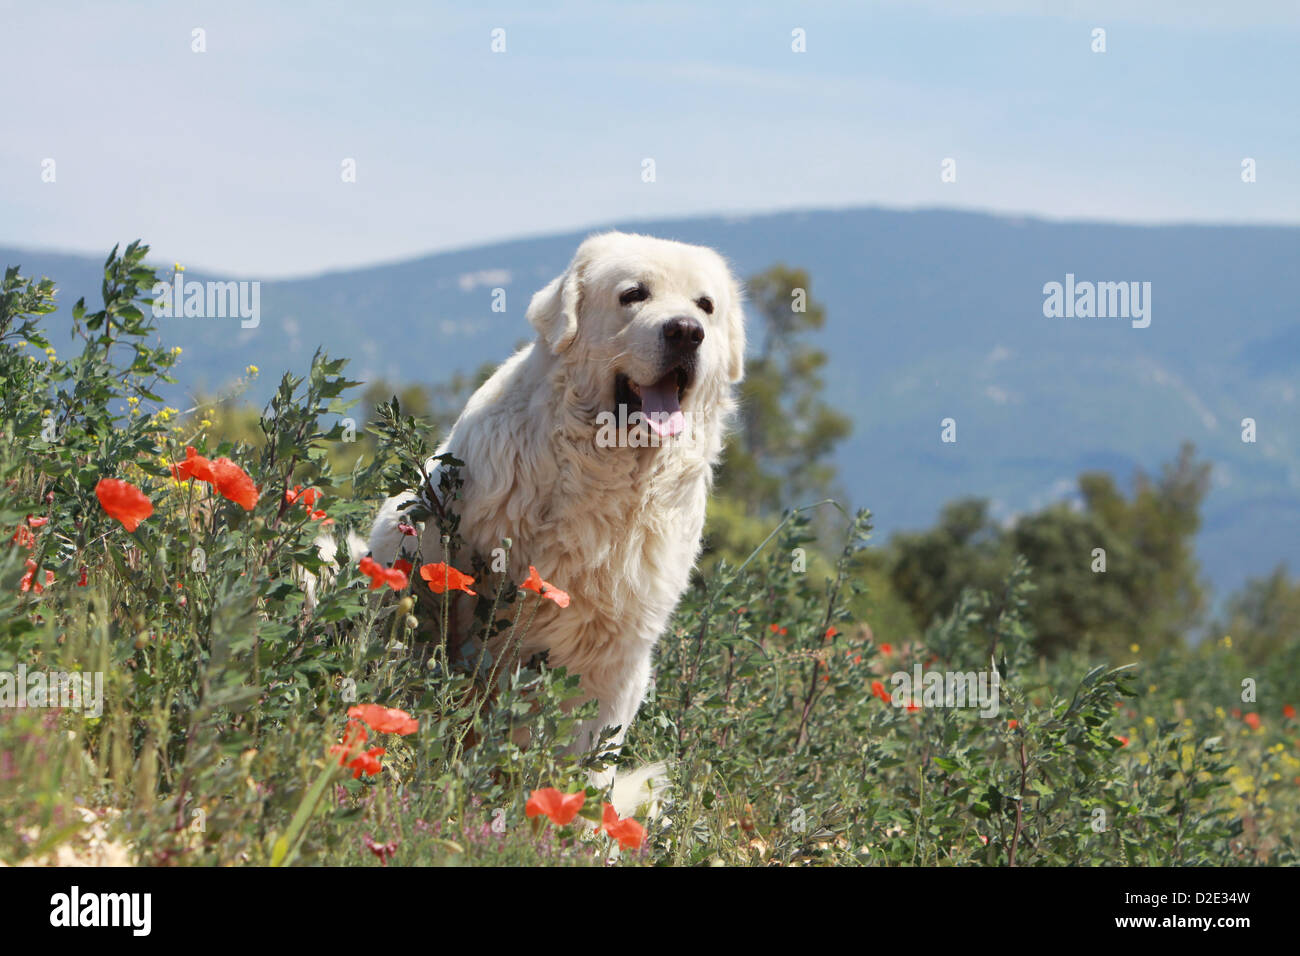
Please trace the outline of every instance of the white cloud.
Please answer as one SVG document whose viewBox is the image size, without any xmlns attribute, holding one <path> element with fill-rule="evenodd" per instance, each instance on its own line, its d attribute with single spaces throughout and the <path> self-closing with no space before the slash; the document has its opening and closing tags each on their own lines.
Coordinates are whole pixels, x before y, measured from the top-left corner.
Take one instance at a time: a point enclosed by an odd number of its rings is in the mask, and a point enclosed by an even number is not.
<svg viewBox="0 0 1300 956">
<path fill-rule="evenodd" d="M 466 319 L 454 320 L 444 319 L 439 322 L 439 334 L 443 337 L 472 337 L 482 333 L 484 329 L 483 323 L 474 319 Z"/>
<path fill-rule="evenodd" d="M 510 270 L 497 268 L 462 274 L 458 278 L 458 285 L 462 292 L 471 292 L 478 287 L 500 287 L 510 284 L 512 277 Z"/>
<path fill-rule="evenodd" d="M 1085 21 L 1104 25 L 1105 22 L 1133 22 L 1179 27 L 1202 28 L 1210 27 L 1289 26 L 1300 25 L 1300 6 L 1289 0 L 1255 0 L 1247 4 L 1224 3 L 1219 0 L 1063 0 L 1054 3 L 1043 0 L 983 0 L 977 5 L 965 0 L 883 0 L 884 4 L 913 10 L 920 7 L 941 15 L 957 18 L 987 18 L 997 16 L 1023 16 Z"/>
<path fill-rule="evenodd" d="M 985 395 L 994 402 L 999 405 L 1004 405 L 1008 403 L 1011 397 L 1009 392 L 999 386 L 990 384 L 985 389 Z"/>
</svg>

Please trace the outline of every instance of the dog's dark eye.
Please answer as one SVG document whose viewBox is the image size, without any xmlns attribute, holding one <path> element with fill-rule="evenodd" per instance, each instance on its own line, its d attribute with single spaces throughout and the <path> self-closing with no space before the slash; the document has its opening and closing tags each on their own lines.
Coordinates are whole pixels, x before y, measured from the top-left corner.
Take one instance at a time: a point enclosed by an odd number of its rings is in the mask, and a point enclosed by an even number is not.
<svg viewBox="0 0 1300 956">
<path fill-rule="evenodd" d="M 711 298 L 707 296 L 703 296 L 694 303 L 706 314 L 712 314 L 714 310 L 714 304 Z"/>
<path fill-rule="evenodd" d="M 636 302 L 646 301 L 650 295 L 648 287 L 643 284 L 638 285 L 625 291 L 620 295 L 619 301 L 621 305 L 626 306 Z"/>
</svg>

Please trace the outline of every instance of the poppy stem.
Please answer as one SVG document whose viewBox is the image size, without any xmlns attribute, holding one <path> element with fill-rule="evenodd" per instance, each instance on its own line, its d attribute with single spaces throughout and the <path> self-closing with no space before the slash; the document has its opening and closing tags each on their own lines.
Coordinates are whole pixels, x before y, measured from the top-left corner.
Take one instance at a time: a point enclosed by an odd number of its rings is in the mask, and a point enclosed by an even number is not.
<svg viewBox="0 0 1300 956">
<path fill-rule="evenodd" d="M 337 767 L 331 760 L 304 796 L 285 834 L 277 839 L 273 845 L 271 863 L 273 867 L 286 866 L 292 864 L 297 856 L 306 827 L 318 807 L 326 789 L 335 776 Z"/>
</svg>

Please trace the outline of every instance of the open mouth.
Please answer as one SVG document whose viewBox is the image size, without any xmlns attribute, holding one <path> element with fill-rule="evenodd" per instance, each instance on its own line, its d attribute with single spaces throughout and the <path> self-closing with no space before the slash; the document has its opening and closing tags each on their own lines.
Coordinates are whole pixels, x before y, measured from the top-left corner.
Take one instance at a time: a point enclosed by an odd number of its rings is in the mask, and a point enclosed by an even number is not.
<svg viewBox="0 0 1300 956">
<path fill-rule="evenodd" d="M 628 419 L 636 412 L 641 412 L 650 430 L 664 438 L 678 434 L 685 429 L 685 417 L 680 405 L 691 384 L 691 375 L 685 367 L 679 366 L 666 372 L 658 381 L 648 384 L 638 384 L 623 373 L 617 373 L 615 384 L 615 406 L 626 406 Z"/>
</svg>

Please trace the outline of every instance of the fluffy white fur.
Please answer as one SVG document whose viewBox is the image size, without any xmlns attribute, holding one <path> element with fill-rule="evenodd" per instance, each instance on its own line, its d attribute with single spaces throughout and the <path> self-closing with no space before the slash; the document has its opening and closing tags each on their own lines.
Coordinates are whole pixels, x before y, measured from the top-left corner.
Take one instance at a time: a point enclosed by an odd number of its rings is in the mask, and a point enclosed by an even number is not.
<svg viewBox="0 0 1300 956">
<path fill-rule="evenodd" d="M 685 587 L 699 550 L 708 493 L 743 370 L 744 332 L 740 289 L 723 259 L 711 249 L 639 235 L 607 232 L 584 240 L 567 270 L 535 295 L 526 314 L 538 337 L 503 364 L 472 397 L 438 453 L 450 452 L 465 463 L 463 498 L 455 504 L 466 545 L 485 560 L 508 537 L 511 541 L 509 576 L 519 583 L 533 564 L 544 579 L 572 594 L 572 604 L 563 610 L 544 600 L 519 652 L 524 656 L 547 650 L 549 662 L 581 675 L 584 693 L 599 700 L 598 716 L 584 724 L 574 748 L 589 749 L 605 726 L 621 727 L 614 743 L 620 743 L 648 689 L 654 649 Z M 662 329 L 674 317 L 692 317 L 703 325 L 694 380 L 681 399 L 681 409 L 694 426 L 693 434 L 660 439 L 660 447 L 599 447 L 597 415 L 615 409 L 615 379 L 619 372 L 636 384 L 657 382 L 673 359 Z M 389 498 L 374 523 L 368 546 L 376 560 L 391 564 L 405 540 L 397 526 L 413 493 Z M 430 520 L 420 535 L 423 562 L 443 559 L 437 525 Z M 638 283 L 646 285 L 649 299 L 621 305 L 620 294 Z M 711 315 L 699 304 L 703 296 L 712 301 Z M 463 553 L 455 556 L 460 567 L 469 565 Z"/>
</svg>

